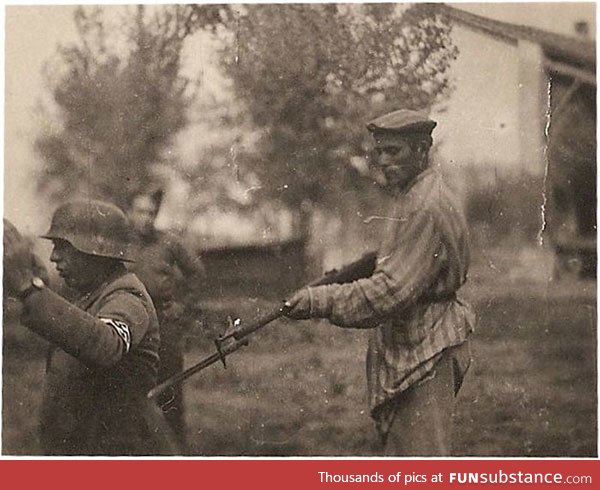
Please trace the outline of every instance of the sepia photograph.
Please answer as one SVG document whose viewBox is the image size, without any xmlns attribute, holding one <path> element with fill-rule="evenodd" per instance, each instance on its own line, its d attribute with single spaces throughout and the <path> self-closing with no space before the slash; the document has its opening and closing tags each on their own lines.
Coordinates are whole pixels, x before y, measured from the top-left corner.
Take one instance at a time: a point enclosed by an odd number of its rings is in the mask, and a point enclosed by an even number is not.
<svg viewBox="0 0 600 490">
<path fill-rule="evenodd" d="M 71 5 L 5 5 L 5 39 L 2 383 L 1 456 L 247 457 L 598 458 L 597 391 L 596 2 L 484 3 L 409 3 L 306 3 Z"/>
</svg>

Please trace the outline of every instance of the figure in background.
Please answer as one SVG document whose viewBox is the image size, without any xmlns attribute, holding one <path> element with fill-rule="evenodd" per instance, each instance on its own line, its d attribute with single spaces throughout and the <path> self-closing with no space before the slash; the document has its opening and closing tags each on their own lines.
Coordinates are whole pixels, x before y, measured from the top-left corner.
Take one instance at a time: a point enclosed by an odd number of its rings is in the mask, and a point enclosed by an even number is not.
<svg viewBox="0 0 600 490">
<path fill-rule="evenodd" d="M 159 321 L 161 341 L 159 353 L 160 363 L 158 379 L 159 383 L 184 369 L 184 334 L 200 313 L 198 306 L 198 296 L 204 276 L 204 269 L 198 256 L 193 258 L 175 234 L 156 230 L 155 221 L 160 210 L 164 193 L 162 189 L 142 189 L 131 196 L 128 213 L 134 233 L 135 254 L 136 260 L 133 269 L 147 289 L 155 305 Z M 178 385 L 164 395 L 159 401 L 169 423 L 183 443 L 185 440 L 185 428 L 183 394 L 182 386 Z"/>
</svg>

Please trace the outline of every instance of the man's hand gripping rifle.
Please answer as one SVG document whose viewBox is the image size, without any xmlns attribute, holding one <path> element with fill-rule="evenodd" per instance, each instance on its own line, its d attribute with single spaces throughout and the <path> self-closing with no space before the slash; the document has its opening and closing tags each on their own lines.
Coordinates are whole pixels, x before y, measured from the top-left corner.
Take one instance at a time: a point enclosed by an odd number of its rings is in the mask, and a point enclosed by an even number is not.
<svg viewBox="0 0 600 490">
<path fill-rule="evenodd" d="M 175 375 L 158 385 L 148 392 L 147 397 L 152 399 L 171 387 L 176 385 L 198 372 L 219 361 L 226 367 L 226 357 L 244 346 L 248 345 L 248 337 L 253 333 L 286 314 L 287 308 L 284 304 L 270 311 L 245 325 L 230 325 L 229 329 L 215 341 L 217 352 L 184 371 Z M 371 276 L 375 270 L 377 257 L 375 252 L 368 252 L 358 260 L 339 269 L 327 272 L 324 276 L 308 285 L 310 287 L 331 284 L 342 284 L 352 282 L 359 279 Z"/>
</svg>

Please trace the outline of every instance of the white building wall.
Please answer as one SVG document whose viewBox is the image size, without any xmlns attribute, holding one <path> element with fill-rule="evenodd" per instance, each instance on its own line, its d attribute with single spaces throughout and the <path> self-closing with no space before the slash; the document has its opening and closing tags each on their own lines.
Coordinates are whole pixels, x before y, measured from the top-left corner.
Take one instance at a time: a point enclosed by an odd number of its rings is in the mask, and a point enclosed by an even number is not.
<svg viewBox="0 0 600 490">
<path fill-rule="evenodd" d="M 519 140 L 519 94 L 518 90 L 519 76 L 519 59 L 517 47 L 460 26 L 455 26 L 453 30 L 453 39 L 460 52 L 450 71 L 454 88 L 449 100 L 435 109 L 432 115 L 439 123 L 434 132 L 442 165 L 456 166 L 473 165 L 484 166 L 498 170 L 518 168 L 520 159 Z"/>
<path fill-rule="evenodd" d="M 443 113 L 438 107 L 433 113 L 440 125 L 434 131 L 442 164 L 449 167 L 470 164 L 490 166 L 494 172 L 521 169 L 537 175 L 545 169 L 543 160 L 545 116 L 547 101 L 546 79 L 541 66 L 542 56 L 539 46 L 522 42 L 514 46 L 455 23 L 452 36 L 461 53 L 451 69 L 455 89 Z M 462 10 L 500 21 L 530 26 L 569 36 L 575 36 L 575 22 L 585 21 L 588 25 L 591 39 L 596 37 L 595 3 L 563 2 L 541 3 L 459 3 L 451 5 Z"/>
</svg>

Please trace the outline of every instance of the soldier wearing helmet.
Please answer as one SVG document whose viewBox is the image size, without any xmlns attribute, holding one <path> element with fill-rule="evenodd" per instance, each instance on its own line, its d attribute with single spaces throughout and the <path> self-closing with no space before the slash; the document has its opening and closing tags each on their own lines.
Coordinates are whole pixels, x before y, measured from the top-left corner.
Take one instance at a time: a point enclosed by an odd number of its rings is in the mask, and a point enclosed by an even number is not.
<svg viewBox="0 0 600 490">
<path fill-rule="evenodd" d="M 41 410 L 40 437 L 43 453 L 49 455 L 130 455 L 159 454 L 165 450 L 164 442 L 156 434 L 156 414 L 149 415 L 145 394 L 157 381 L 159 337 L 158 323 L 153 303 L 144 286 L 134 274 L 127 271 L 123 263 L 131 261 L 129 223 L 120 208 L 106 202 L 87 200 L 70 202 L 59 207 L 54 214 L 50 229 L 43 237 L 52 241 L 54 247 L 50 258 L 64 281 L 75 293 L 76 298 L 70 302 L 48 288 L 31 265 L 36 263 L 19 232 L 5 220 L 4 249 L 4 291 L 22 302 L 22 323 L 52 344 L 47 363 L 46 382 Z"/>
<path fill-rule="evenodd" d="M 470 362 L 468 338 L 473 329 L 475 319 L 471 308 L 457 293 L 466 280 L 469 263 L 468 231 L 460 203 L 430 165 L 429 154 L 435 122 L 421 111 L 399 110 L 375 119 L 366 126 L 374 138 L 376 154 L 373 169 L 376 180 L 394 197 L 393 208 L 386 214 L 387 230 L 378 253 L 378 264 L 372 276 L 349 283 L 306 288 L 296 293 L 287 303 L 289 316 L 297 319 L 324 318 L 341 327 L 371 329 L 367 360 L 368 389 L 371 413 L 385 446 L 385 454 L 397 456 L 449 456 L 454 400 Z"/>
</svg>

